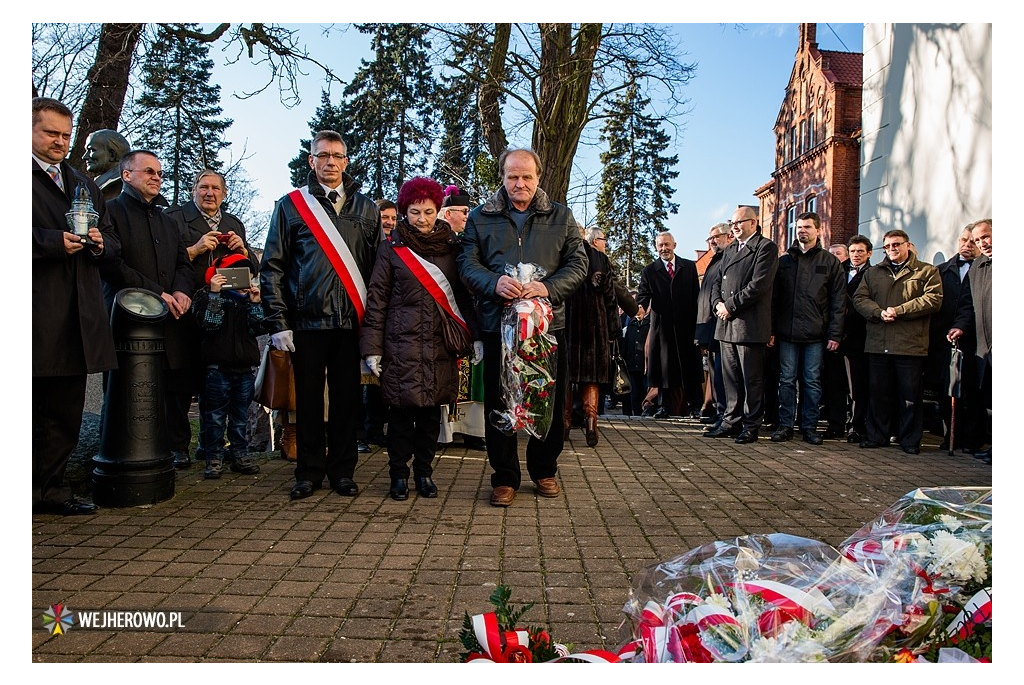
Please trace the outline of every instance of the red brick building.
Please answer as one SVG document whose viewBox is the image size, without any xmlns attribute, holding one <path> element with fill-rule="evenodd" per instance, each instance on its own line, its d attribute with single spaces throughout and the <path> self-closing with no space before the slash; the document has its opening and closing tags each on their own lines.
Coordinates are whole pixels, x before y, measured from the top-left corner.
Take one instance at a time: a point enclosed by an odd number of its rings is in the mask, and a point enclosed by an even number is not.
<svg viewBox="0 0 1024 685">
<path fill-rule="evenodd" d="M 775 169 L 771 180 L 755 191 L 760 207 L 760 220 L 765 232 L 784 250 L 794 242 L 796 217 L 804 211 L 814 211 L 822 217 L 821 243 L 825 246 L 846 241 L 857 233 L 860 186 L 860 151 L 862 84 L 862 53 L 817 50 L 815 23 L 800 24 L 800 40 L 785 97 L 775 125 L 776 149 Z"/>
</svg>

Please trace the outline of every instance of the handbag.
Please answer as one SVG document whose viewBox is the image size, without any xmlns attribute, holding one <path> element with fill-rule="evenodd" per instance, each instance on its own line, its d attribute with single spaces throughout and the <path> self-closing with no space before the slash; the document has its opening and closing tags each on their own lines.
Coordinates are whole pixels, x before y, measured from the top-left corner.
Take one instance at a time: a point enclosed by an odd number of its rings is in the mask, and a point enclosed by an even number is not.
<svg viewBox="0 0 1024 685">
<path fill-rule="evenodd" d="M 255 382 L 256 402 L 270 409 L 292 411 L 296 411 L 296 397 L 293 368 L 291 354 L 287 351 L 275 349 L 268 344 L 265 348 Z"/>
<path fill-rule="evenodd" d="M 624 361 L 619 352 L 618 342 L 612 342 L 612 360 L 614 364 L 614 374 L 612 386 L 614 395 L 625 395 L 631 393 L 631 384 L 628 370 Z"/>
<path fill-rule="evenodd" d="M 469 356 L 473 350 L 473 341 L 470 332 L 463 326 L 457 322 L 446 312 L 438 305 L 437 307 L 442 317 L 442 331 L 443 341 L 446 349 L 458 358 Z"/>
</svg>

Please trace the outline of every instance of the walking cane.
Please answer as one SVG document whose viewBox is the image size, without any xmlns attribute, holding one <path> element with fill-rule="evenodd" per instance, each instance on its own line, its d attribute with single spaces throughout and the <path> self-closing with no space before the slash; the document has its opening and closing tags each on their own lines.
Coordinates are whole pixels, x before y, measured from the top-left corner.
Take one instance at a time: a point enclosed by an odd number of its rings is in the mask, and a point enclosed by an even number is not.
<svg viewBox="0 0 1024 685">
<path fill-rule="evenodd" d="M 954 456 L 956 412 L 956 401 L 960 393 L 961 385 L 962 363 L 962 353 L 958 347 L 958 341 L 953 341 L 952 345 L 950 365 L 950 382 L 948 391 L 951 399 L 950 432 L 949 431 L 948 456 Z"/>
</svg>

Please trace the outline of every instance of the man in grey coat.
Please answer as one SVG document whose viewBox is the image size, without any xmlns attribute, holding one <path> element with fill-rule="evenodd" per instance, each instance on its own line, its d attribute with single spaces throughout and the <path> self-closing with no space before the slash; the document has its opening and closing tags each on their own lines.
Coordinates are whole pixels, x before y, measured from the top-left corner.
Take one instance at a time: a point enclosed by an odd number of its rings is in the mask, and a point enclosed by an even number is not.
<svg viewBox="0 0 1024 685">
<path fill-rule="evenodd" d="M 712 287 L 713 307 L 718 320 L 714 338 L 720 342 L 726 394 L 726 409 L 721 425 L 704 433 L 704 437 L 735 437 L 735 442 L 742 444 L 755 442 L 764 417 L 764 378 L 766 346 L 771 336 L 771 307 L 774 283 L 779 258 L 776 244 L 758 233 L 757 213 L 753 207 L 741 206 L 733 213 L 730 225 L 735 241 L 726 251 Z"/>
</svg>

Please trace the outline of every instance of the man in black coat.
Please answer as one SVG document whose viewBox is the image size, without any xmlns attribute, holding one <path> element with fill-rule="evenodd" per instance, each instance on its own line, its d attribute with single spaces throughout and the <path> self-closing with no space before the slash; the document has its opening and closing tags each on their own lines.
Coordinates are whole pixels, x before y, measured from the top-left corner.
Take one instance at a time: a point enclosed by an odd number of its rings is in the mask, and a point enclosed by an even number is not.
<svg viewBox="0 0 1024 685">
<path fill-rule="evenodd" d="M 719 342 L 714 339 L 717 319 L 714 312 L 712 287 L 716 274 L 720 268 L 724 253 L 733 240 L 728 223 L 719 223 L 710 229 L 707 241 L 713 255 L 705 271 L 700 284 L 697 319 L 695 331 L 695 343 L 708 354 L 715 412 L 710 421 L 714 428 L 719 426 L 725 411 L 725 389 L 721 361 L 721 350 Z"/>
<path fill-rule="evenodd" d="M 72 135 L 72 111 L 63 104 L 50 98 L 34 98 L 32 110 L 32 401 L 32 504 L 34 513 L 89 514 L 96 510 L 95 505 L 75 499 L 64 480 L 67 462 L 78 441 L 84 407 L 87 375 L 116 368 L 116 355 L 104 305 L 98 265 L 115 257 L 120 245 L 113 235 L 98 186 L 65 161 Z M 98 216 L 98 226 L 88 230 L 88 244 L 69 230 L 66 215 L 79 188 L 85 189 Z"/>
<path fill-rule="evenodd" d="M 866 319 L 853 307 L 853 296 L 859 286 L 865 271 L 871 266 L 872 242 L 864 235 L 854 235 L 848 242 L 849 261 L 846 274 L 847 312 L 844 337 L 839 349 L 845 359 L 848 371 L 851 403 L 851 417 L 847 442 L 858 444 L 866 438 L 866 421 L 870 396 L 867 357 L 864 351 L 866 335 Z"/>
<path fill-rule="evenodd" d="M 120 195 L 107 203 L 107 211 L 121 245 L 119 257 L 103 267 L 104 292 L 108 311 L 112 308 L 115 295 L 124 288 L 142 288 L 153 292 L 166 303 L 170 314 L 165 320 L 164 332 L 166 356 L 165 369 L 175 373 L 165 373 L 163 383 L 165 434 L 176 468 L 188 467 L 190 461 L 188 452 L 191 439 L 191 427 L 188 414 L 195 388 L 191 382 L 193 360 L 184 319 L 189 316 L 194 283 L 192 270 L 178 224 L 162 210 L 160 188 L 163 174 L 160 161 L 154 153 L 144 150 L 132 150 L 121 159 L 120 168 L 124 184 Z"/>
<path fill-rule="evenodd" d="M 699 281 L 695 262 L 675 256 L 676 241 L 669 231 L 658 233 L 654 243 L 659 257 L 642 270 L 638 287 L 637 303 L 651 312 L 650 345 L 648 364 L 649 387 L 660 387 L 661 407 L 654 417 L 684 416 L 703 405 L 702 373 L 698 350 L 694 343 L 699 287 Z"/>
<path fill-rule="evenodd" d="M 733 437 L 740 444 L 756 442 L 764 418 L 765 394 L 765 364 L 766 346 L 771 336 L 771 307 L 775 276 L 778 266 L 778 248 L 774 242 L 760 235 L 755 208 L 741 205 L 733 214 L 730 226 L 735 240 L 727 250 L 713 284 L 713 300 L 715 313 L 718 318 L 715 337 L 721 344 L 723 369 L 726 389 L 726 413 L 720 426 L 704 433 L 705 437 Z"/>
<path fill-rule="evenodd" d="M 188 294 L 192 296 L 206 285 L 205 272 L 218 259 L 232 253 L 244 255 L 248 260 L 248 267 L 252 273 L 258 273 L 259 263 L 253 256 L 246 239 L 245 227 L 237 217 L 221 209 L 227 195 L 227 185 L 223 174 L 206 168 L 199 173 L 193 188 L 193 198 L 182 205 L 166 210 L 166 214 L 174 219 L 179 226 L 193 272 L 193 282 Z M 200 415 L 199 440 L 195 460 L 205 462 L 202 440 L 203 399 L 201 394 L 204 368 L 200 358 L 200 330 L 191 311 L 180 320 L 185 351 L 190 357 L 188 367 L 192 372 L 177 379 L 182 391 L 199 395 Z M 179 468 L 190 464 L 186 452 L 179 460 Z"/>
</svg>

